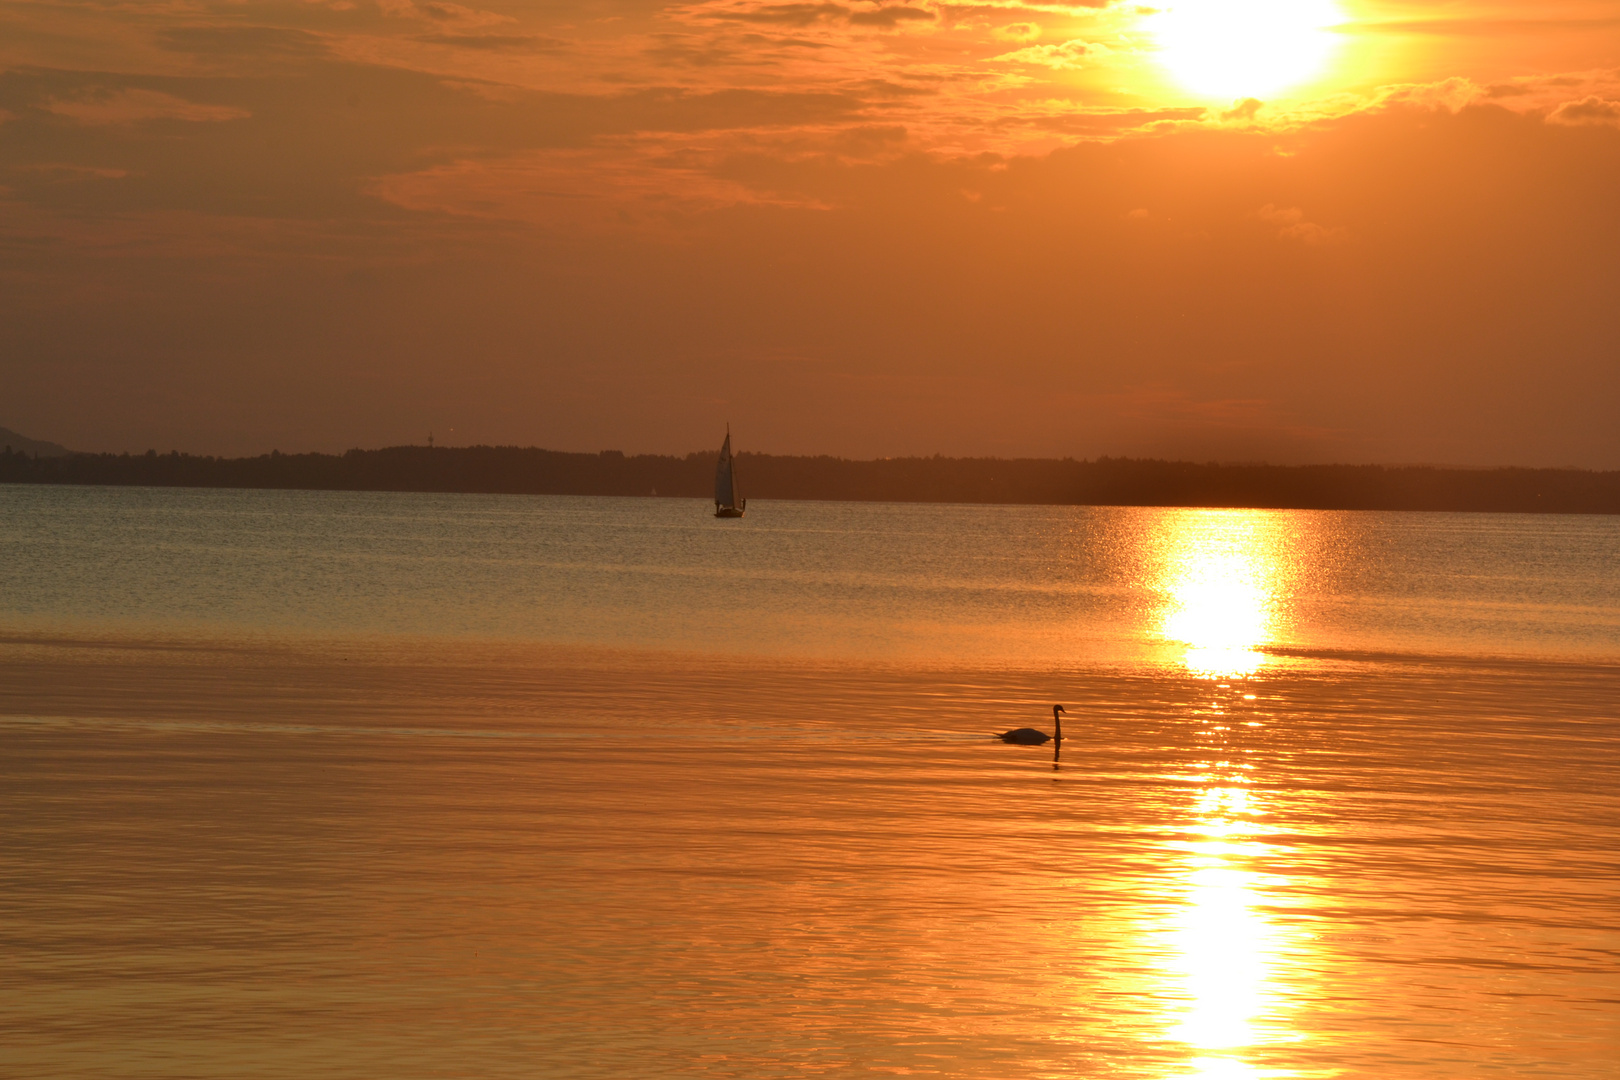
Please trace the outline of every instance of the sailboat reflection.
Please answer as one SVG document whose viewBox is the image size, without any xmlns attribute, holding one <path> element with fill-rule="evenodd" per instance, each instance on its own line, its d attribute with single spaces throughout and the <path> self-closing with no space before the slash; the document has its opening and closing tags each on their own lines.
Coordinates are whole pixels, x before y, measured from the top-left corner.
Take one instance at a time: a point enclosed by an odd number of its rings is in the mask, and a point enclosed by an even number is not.
<svg viewBox="0 0 1620 1080">
<path fill-rule="evenodd" d="M 1277 620 L 1281 579 L 1289 564 L 1289 551 L 1275 516 L 1256 511 L 1212 510 L 1187 512 L 1166 518 L 1166 532 L 1160 538 L 1165 553 L 1156 590 L 1165 598 L 1160 631 L 1164 639 L 1185 645 L 1184 664 L 1191 672 L 1209 677 L 1236 677 L 1254 674 L 1266 661 L 1259 648 L 1272 638 Z"/>
</svg>

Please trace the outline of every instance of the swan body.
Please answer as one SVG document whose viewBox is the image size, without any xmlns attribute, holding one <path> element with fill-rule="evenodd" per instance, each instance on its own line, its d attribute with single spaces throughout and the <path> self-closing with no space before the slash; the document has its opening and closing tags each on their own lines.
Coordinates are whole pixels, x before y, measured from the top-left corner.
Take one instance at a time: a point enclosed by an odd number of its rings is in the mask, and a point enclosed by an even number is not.
<svg viewBox="0 0 1620 1080">
<path fill-rule="evenodd" d="M 1062 705 L 1053 705 L 1053 711 L 1055 734 L 1050 736 L 1040 730 L 1026 727 L 1008 731 L 994 736 L 1006 743 L 1021 745 L 1040 745 L 1053 740 L 1061 742 L 1062 738 L 1061 727 L 1061 714 L 1066 711 Z"/>
</svg>

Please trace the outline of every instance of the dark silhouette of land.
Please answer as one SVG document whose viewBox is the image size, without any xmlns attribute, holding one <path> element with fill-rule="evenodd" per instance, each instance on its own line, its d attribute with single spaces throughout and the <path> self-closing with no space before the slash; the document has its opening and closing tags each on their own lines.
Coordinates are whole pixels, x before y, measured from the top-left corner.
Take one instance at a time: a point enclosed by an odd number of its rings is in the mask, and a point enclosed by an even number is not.
<svg viewBox="0 0 1620 1080">
<path fill-rule="evenodd" d="M 17 451 L 44 457 L 52 457 L 67 456 L 73 452 L 57 443 L 28 438 L 8 428 L 0 427 L 0 446 L 8 446 Z"/>
<path fill-rule="evenodd" d="M 736 459 L 740 485 L 750 499 L 848 500 L 959 503 L 1116 505 L 1620 514 L 1620 473 L 1565 469 L 1462 469 L 1416 466 L 1214 464 L 1113 458 L 1082 461 L 1067 459 L 908 458 L 861 461 L 836 458 L 742 454 Z M 178 453 L 33 455 L 8 447 L 0 452 L 0 482 L 11 483 L 646 496 L 711 497 L 716 453 L 708 451 L 676 456 L 566 453 L 535 448 L 401 446 L 336 454 L 279 454 L 231 459 Z"/>
</svg>

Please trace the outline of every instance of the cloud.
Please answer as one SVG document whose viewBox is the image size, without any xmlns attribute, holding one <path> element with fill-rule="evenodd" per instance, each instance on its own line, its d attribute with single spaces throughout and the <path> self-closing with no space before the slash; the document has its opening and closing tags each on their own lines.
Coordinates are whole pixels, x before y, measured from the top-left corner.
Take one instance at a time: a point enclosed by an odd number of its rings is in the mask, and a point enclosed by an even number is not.
<svg viewBox="0 0 1620 1080">
<path fill-rule="evenodd" d="M 330 51 L 326 40 L 316 34 L 301 30 L 267 26 L 199 26 L 170 27 L 159 31 L 154 38 L 156 45 L 167 51 L 214 57 L 239 57 L 248 56 L 282 59 L 308 59 L 326 56 Z"/>
<path fill-rule="evenodd" d="M 1481 36 L 1486 37 L 1521 38 L 1527 35 L 1558 33 L 1578 33 L 1605 30 L 1620 26 L 1620 16 L 1593 17 L 1509 18 L 1460 18 L 1374 20 L 1346 23 L 1341 28 L 1344 32 L 1455 37 Z"/>
<path fill-rule="evenodd" d="M 705 15 L 730 21 L 804 27 L 823 21 L 841 20 L 849 15 L 850 9 L 844 5 L 833 3 L 789 3 L 785 4 L 770 4 L 752 8 L 717 11 L 703 10 Z"/>
<path fill-rule="evenodd" d="M 991 31 L 991 36 L 998 40 L 1014 42 L 1029 42 L 1039 38 L 1042 32 L 1038 25 L 1028 22 L 1016 22 L 997 27 Z"/>
<path fill-rule="evenodd" d="M 900 4 L 881 6 L 873 10 L 855 11 L 850 14 L 848 20 L 852 25 L 869 26 L 892 29 L 904 22 L 916 22 L 933 21 L 935 17 L 933 12 Z"/>
<path fill-rule="evenodd" d="M 1221 112 L 1221 119 L 1226 120 L 1253 121 L 1256 115 L 1264 106 L 1264 102 L 1252 97 L 1248 97 L 1235 102 L 1233 108 Z"/>
<path fill-rule="evenodd" d="M 957 23 L 972 19 L 1003 18 L 1009 15 L 1052 15 L 1066 17 L 1095 14 L 1115 4 L 1115 0 L 1077 0 L 1073 2 L 1046 3 L 1039 0 L 986 0 L 982 2 L 951 2 L 947 0 L 936 0 L 931 6 L 948 22 Z M 1138 7 L 1130 9 L 1137 15 L 1152 14 L 1152 9 Z"/>
<path fill-rule="evenodd" d="M 125 89 L 72 99 L 53 101 L 46 105 L 47 111 L 90 125 L 123 124 L 165 119 L 201 123 L 213 123 L 244 119 L 252 115 L 249 111 L 232 106 L 197 103 L 155 90 L 139 89 Z"/>
<path fill-rule="evenodd" d="M 1566 102 L 1555 108 L 1548 118 L 1550 122 L 1568 125 L 1607 125 L 1620 126 L 1620 101 L 1606 100 L 1594 94 L 1579 101 Z"/>
<path fill-rule="evenodd" d="M 1272 426 L 1269 414 L 1275 403 L 1263 397 L 1196 399 L 1185 390 L 1163 381 L 1157 381 L 1150 384 L 1131 386 L 1112 396 L 1117 410 L 1126 415 L 1179 423 L 1214 424 L 1223 427 L 1245 427 Z"/>
<path fill-rule="evenodd" d="M 867 124 L 844 129 L 837 134 L 833 141 L 835 149 L 844 156 L 857 159 L 870 159 L 893 151 L 899 148 L 907 141 L 909 132 L 902 125 L 877 125 Z"/>
<path fill-rule="evenodd" d="M 734 181 L 714 176 L 701 155 L 682 154 L 676 145 L 670 153 L 627 154 L 617 147 L 528 151 L 493 160 L 463 160 L 381 178 L 372 185 L 372 193 L 391 205 L 418 214 L 541 226 L 558 231 L 597 236 L 619 232 L 646 240 L 672 231 L 683 220 L 720 209 L 771 204 L 778 201 Z"/>
<path fill-rule="evenodd" d="M 1349 231 L 1342 227 L 1331 228 L 1306 220 L 1303 211 L 1297 207 L 1280 208 L 1273 204 L 1266 204 L 1255 213 L 1259 219 L 1278 226 L 1278 238 L 1296 241 L 1309 246 L 1323 246 L 1341 243 L 1349 238 Z"/>
<path fill-rule="evenodd" d="M 1402 104 L 1444 109 L 1455 112 L 1485 97 L 1488 92 L 1467 77 L 1452 77 L 1438 82 L 1423 84 L 1401 84 L 1381 88 L 1376 98 L 1376 105 Z"/>
<path fill-rule="evenodd" d="M 471 34 L 439 33 L 415 36 L 414 40 L 424 43 L 444 45 L 459 48 L 492 51 L 516 51 L 553 52 L 567 46 L 567 42 L 560 39 L 535 35 Z"/>
<path fill-rule="evenodd" d="M 682 64 L 699 68 L 735 64 L 757 64 L 760 58 L 757 52 L 735 42 L 697 35 L 665 33 L 653 36 L 658 43 L 645 49 L 645 55 L 665 64 Z"/>
<path fill-rule="evenodd" d="M 1395 105 L 1413 105 L 1455 112 L 1476 105 L 1495 103 L 1523 115 L 1540 115 L 1556 123 L 1609 123 L 1604 114 L 1604 102 L 1612 104 L 1620 93 L 1620 70 L 1601 70 L 1518 77 L 1483 85 L 1461 76 L 1426 84 L 1401 84 L 1382 87 L 1368 100 L 1348 109 L 1330 110 L 1328 116 Z"/>
<path fill-rule="evenodd" d="M 880 4 L 866 8 L 856 8 L 837 3 L 787 3 L 765 5 L 749 8 L 734 8 L 715 11 L 701 9 L 704 16 L 730 21 L 803 27 L 822 22 L 843 22 L 851 25 L 893 29 L 906 22 L 927 22 L 936 19 L 932 11 L 903 4 Z"/>
<path fill-rule="evenodd" d="M 454 23 L 463 26 L 486 26 L 512 23 L 518 21 L 511 16 L 470 8 L 459 4 L 444 2 L 434 2 L 420 5 L 419 12 L 431 20 L 443 23 Z"/>
<path fill-rule="evenodd" d="M 1085 62 L 1109 54 L 1106 46 L 1075 39 L 1059 44 L 1035 45 L 993 57 L 993 61 L 1010 62 L 1049 67 L 1056 69 L 1077 69 L 1086 66 Z"/>
<path fill-rule="evenodd" d="M 1027 124 L 1040 129 L 1095 137 L 1101 135 L 1118 136 L 1129 132 L 1195 123 L 1207 118 L 1208 110 L 1198 106 L 1168 109 L 1076 110 L 1072 108 L 1059 113 L 1037 115 L 1026 120 Z"/>
<path fill-rule="evenodd" d="M 103 168 L 58 162 L 42 162 L 19 167 L 22 171 L 49 174 L 58 174 L 69 178 L 102 179 L 122 179 L 130 175 L 129 170 L 114 168 Z"/>
</svg>

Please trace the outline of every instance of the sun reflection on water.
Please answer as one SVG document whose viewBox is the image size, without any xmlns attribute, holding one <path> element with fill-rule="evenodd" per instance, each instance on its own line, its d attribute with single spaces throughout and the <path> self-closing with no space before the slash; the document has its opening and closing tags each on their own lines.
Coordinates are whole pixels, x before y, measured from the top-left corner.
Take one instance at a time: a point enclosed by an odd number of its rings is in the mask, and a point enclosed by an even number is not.
<svg viewBox="0 0 1620 1080">
<path fill-rule="evenodd" d="M 1232 744 L 1230 706 L 1256 697 L 1221 680 L 1253 677 L 1268 660 L 1264 649 L 1284 631 L 1285 601 L 1302 555 L 1284 520 L 1272 512 L 1247 510 L 1191 510 L 1165 516 L 1155 539 L 1156 567 L 1153 588 L 1159 599 L 1157 630 L 1162 641 L 1182 647 L 1181 663 L 1189 673 L 1219 683 L 1202 736 L 1219 756 L 1201 766 L 1198 800 L 1181 839 L 1172 845 L 1173 888 L 1180 902 L 1165 925 L 1164 976 L 1174 1003 L 1162 1018 L 1166 1036 L 1187 1049 L 1186 1075 L 1210 1078 L 1255 1078 L 1284 1075 L 1252 1064 L 1256 1049 L 1288 1036 L 1279 1025 L 1284 1008 L 1281 965 L 1290 952 L 1280 930 L 1264 913 L 1267 876 L 1261 867 L 1270 848 L 1256 836 L 1263 810 L 1250 786 L 1252 766 L 1220 758 Z"/>
<path fill-rule="evenodd" d="M 1165 1018 L 1169 1036 L 1195 1051 L 1189 1075 L 1200 1077 L 1256 1077 L 1263 1076 L 1239 1052 L 1274 1039 L 1279 1002 L 1273 988 L 1283 947 L 1278 933 L 1260 910 L 1262 875 L 1252 868 L 1267 848 L 1252 837 L 1254 812 L 1249 790 L 1238 783 L 1226 783 L 1202 791 L 1191 838 L 1176 845 L 1182 856 L 1178 871 L 1185 899 L 1170 925 L 1171 950 L 1165 966 L 1180 1006 Z"/>
<path fill-rule="evenodd" d="M 1272 639 L 1276 629 L 1282 572 L 1286 565 L 1283 540 L 1276 533 L 1274 520 L 1263 512 L 1235 511 L 1196 511 L 1170 518 L 1162 539 L 1165 555 L 1157 590 L 1165 598 L 1160 633 L 1165 640 L 1186 645 L 1183 661 L 1189 671 L 1209 678 L 1236 677 L 1254 674 L 1266 661 L 1260 647 Z"/>
</svg>

